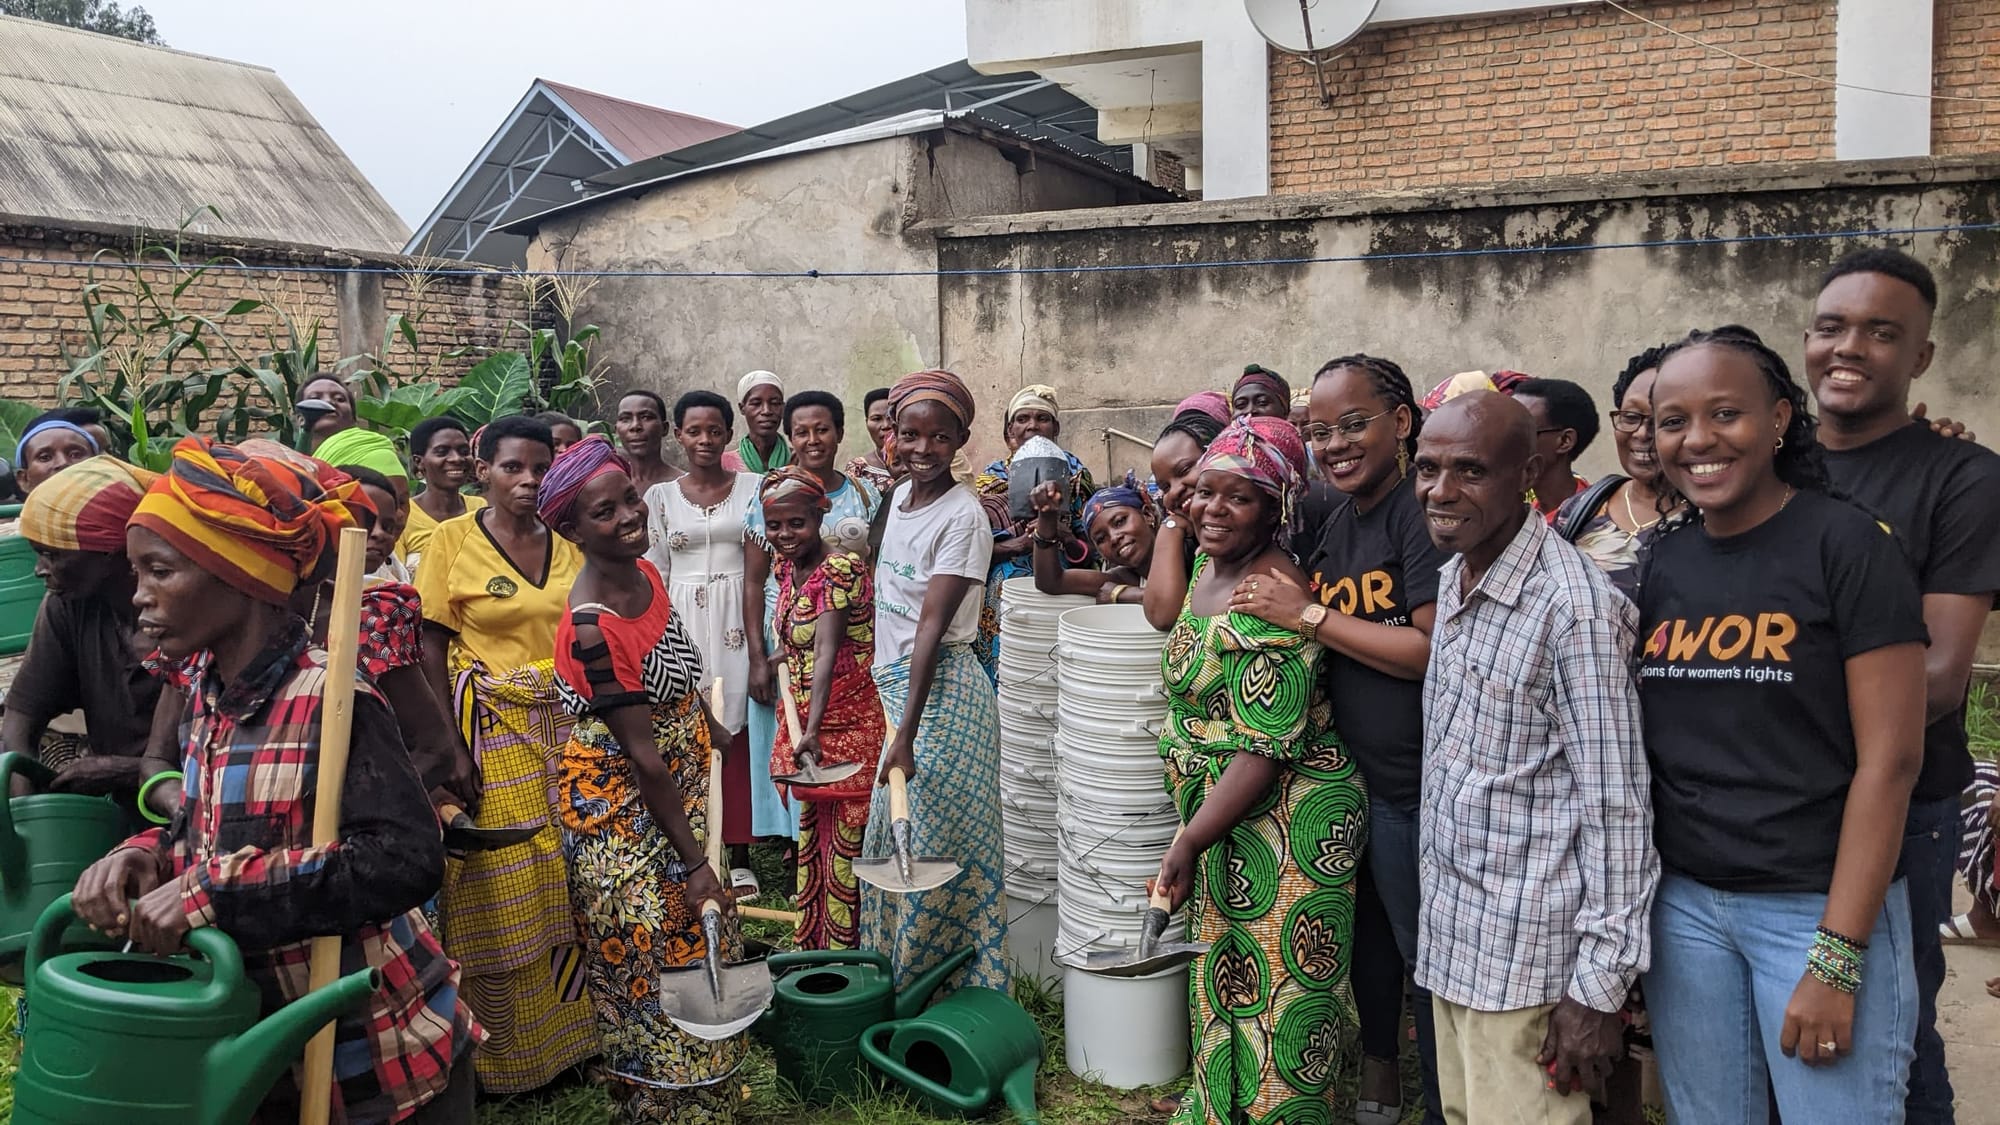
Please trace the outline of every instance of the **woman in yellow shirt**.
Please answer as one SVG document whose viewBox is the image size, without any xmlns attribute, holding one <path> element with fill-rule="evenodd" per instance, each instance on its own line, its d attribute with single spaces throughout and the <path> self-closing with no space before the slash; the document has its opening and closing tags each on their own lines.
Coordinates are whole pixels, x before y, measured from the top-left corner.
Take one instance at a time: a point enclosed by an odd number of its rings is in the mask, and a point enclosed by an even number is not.
<svg viewBox="0 0 2000 1125">
<path fill-rule="evenodd" d="M 568 896 L 566 868 L 552 802 L 557 758 L 572 724 L 562 708 L 554 674 L 555 635 L 582 559 L 575 545 L 551 533 L 535 515 L 538 484 L 554 455 L 548 426 L 518 415 L 493 422 L 481 434 L 476 467 L 491 504 L 440 524 L 431 535 L 416 581 L 425 615 L 425 666 L 441 698 L 447 699 L 480 768 L 479 828 L 538 828 L 525 843 L 461 857 L 450 864 L 439 903 L 448 952 L 461 964 L 466 998 L 491 1037 L 475 1060 L 482 1089 L 501 1094 L 537 1089 L 598 1051 L 591 1012 L 582 992 L 581 947 Z"/>
<path fill-rule="evenodd" d="M 475 461 L 465 424 L 448 415 L 424 420 L 411 430 L 409 443 L 414 471 L 424 484 L 424 490 L 412 499 L 395 554 L 413 576 L 432 536 L 442 523 L 488 505 L 483 497 L 463 495 L 460 490 L 472 479 Z"/>
</svg>

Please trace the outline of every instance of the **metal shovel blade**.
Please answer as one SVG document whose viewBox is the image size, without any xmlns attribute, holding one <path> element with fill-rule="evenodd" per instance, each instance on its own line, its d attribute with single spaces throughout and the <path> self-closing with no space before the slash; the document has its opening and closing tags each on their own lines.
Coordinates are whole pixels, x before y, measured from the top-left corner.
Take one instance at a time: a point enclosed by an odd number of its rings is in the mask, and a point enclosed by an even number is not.
<svg viewBox="0 0 2000 1125">
<path fill-rule="evenodd" d="M 483 828 L 476 826 L 469 816 L 461 813 L 443 829 L 442 837 L 447 850 L 457 852 L 471 852 L 488 851 L 524 843 L 533 838 L 542 830 L 540 824 L 500 828 Z"/>
<path fill-rule="evenodd" d="M 892 823 L 892 856 L 873 859 L 856 859 L 852 864 L 852 871 L 857 878 L 883 890 L 893 893 L 908 894 L 934 889 L 956 878 L 963 870 L 956 860 L 944 857 L 917 857 L 910 854 L 910 832 L 908 820 L 899 819 Z"/>
<path fill-rule="evenodd" d="M 1134 950 L 1113 950 L 1093 952 L 1079 958 L 1072 956 L 1067 963 L 1086 972 L 1105 977 L 1120 978 L 1145 976 L 1185 964 L 1206 953 L 1211 945 L 1206 942 L 1171 942 L 1157 945 L 1150 957 L 1139 958 Z"/>
<path fill-rule="evenodd" d="M 862 763 L 839 763 L 823 766 L 817 759 L 808 757 L 797 773 L 771 777 L 774 783 L 800 787 L 812 787 L 836 784 L 852 777 L 863 768 Z"/>
<path fill-rule="evenodd" d="M 661 1007 L 677 1027 L 693 1036 L 710 1041 L 726 1040 L 750 1028 L 770 1005 L 775 994 L 769 968 L 762 960 L 725 963 L 720 957 L 718 914 L 705 912 L 702 924 L 709 943 L 703 963 L 664 971 L 659 982 Z"/>
</svg>

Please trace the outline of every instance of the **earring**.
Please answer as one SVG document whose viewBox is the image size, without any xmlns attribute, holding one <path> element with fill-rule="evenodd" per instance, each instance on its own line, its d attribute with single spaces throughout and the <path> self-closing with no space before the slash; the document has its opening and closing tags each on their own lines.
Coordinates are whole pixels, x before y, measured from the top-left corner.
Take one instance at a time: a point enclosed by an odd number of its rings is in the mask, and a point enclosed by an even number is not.
<svg viewBox="0 0 2000 1125">
<path fill-rule="evenodd" d="M 1777 439 L 1775 448 L 1781 451 L 1784 446 L 1784 440 L 1782 436 Z"/>
<path fill-rule="evenodd" d="M 1406 447 L 1399 443 L 1397 451 L 1397 462 L 1399 479 L 1407 476 L 1409 465 L 1409 455 Z"/>
</svg>

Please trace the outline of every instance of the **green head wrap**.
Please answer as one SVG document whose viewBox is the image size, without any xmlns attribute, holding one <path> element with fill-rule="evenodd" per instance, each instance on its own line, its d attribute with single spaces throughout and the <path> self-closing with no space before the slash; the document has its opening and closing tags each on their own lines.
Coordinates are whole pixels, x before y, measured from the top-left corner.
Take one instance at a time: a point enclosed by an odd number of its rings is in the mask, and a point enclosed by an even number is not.
<svg viewBox="0 0 2000 1125">
<path fill-rule="evenodd" d="M 397 451 L 393 440 L 384 434 L 355 427 L 341 431 L 325 439 L 312 455 L 331 466 L 356 465 L 371 469 L 390 479 L 408 479 L 408 471 Z"/>
</svg>

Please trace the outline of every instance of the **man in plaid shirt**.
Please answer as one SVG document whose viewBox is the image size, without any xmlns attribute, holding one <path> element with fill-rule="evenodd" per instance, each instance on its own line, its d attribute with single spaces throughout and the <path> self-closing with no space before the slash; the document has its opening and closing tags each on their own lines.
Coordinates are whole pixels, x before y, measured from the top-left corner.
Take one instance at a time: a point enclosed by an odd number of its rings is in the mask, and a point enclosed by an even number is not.
<svg viewBox="0 0 2000 1125">
<path fill-rule="evenodd" d="M 1417 983 L 1433 992 L 1441 1101 L 1452 1125 L 1530 1121 L 1589 1125 L 1590 1099 L 1573 1091 L 1597 1087 L 1622 1049 L 1621 1009 L 1637 973 L 1648 967 L 1650 907 L 1659 876 L 1637 696 L 1628 661 L 1634 649 L 1636 612 L 1593 564 L 1529 514 L 1524 498 L 1539 469 L 1533 423 L 1524 406 L 1485 390 L 1451 399 L 1425 421 L 1415 462 L 1416 490 L 1437 546 L 1457 554 L 1440 573 L 1431 662 L 1424 690 L 1425 739 L 1420 854 L 1422 888 Z"/>
<path fill-rule="evenodd" d="M 341 936 L 340 973 L 379 969 L 383 981 L 364 1009 L 338 1020 L 335 1031 L 333 1121 L 471 1124 L 473 1050 L 480 1033 L 458 993 L 459 974 L 417 909 L 441 884 L 445 855 L 426 793 L 409 760 L 386 702 L 352 667 L 337 673 L 358 676 L 339 839 L 312 845 L 311 824 L 327 658 L 284 604 L 293 584 L 319 565 L 335 530 L 351 520 L 352 485 L 326 491 L 277 465 L 191 438 L 176 449 L 172 469 L 148 490 L 127 530 L 140 632 L 169 659 L 189 658 L 190 701 L 181 725 L 186 799 L 172 825 L 136 836 L 85 872 L 74 893 L 78 915 L 95 929 L 157 954 L 173 954 L 193 927 L 216 926 L 237 941 L 267 1013 L 308 991 L 309 941 L 320 934 Z M 298 1117 L 297 1067 L 260 1106 L 257 1121 L 290 1122 Z"/>
</svg>

